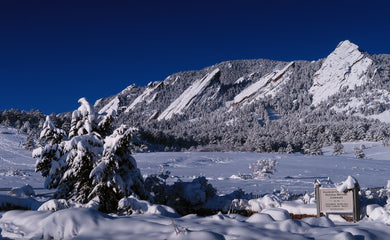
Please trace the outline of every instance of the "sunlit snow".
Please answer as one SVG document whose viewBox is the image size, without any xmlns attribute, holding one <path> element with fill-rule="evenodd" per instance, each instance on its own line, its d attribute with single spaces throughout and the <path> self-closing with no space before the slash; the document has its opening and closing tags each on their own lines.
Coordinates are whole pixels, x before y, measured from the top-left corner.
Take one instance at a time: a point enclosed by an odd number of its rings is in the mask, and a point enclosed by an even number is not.
<svg viewBox="0 0 390 240">
<path fill-rule="evenodd" d="M 289 68 L 294 66 L 294 62 L 290 62 L 290 63 L 286 65 L 283 69 L 279 70 L 274 70 L 273 72 L 269 73 L 262 77 L 256 82 L 251 85 L 234 97 L 234 103 L 232 104 L 237 104 L 242 102 L 247 99 L 254 96 L 256 94 L 260 96 L 260 97 L 264 97 L 269 94 L 270 95 L 274 95 L 278 91 L 278 87 L 289 78 L 284 76 L 289 69 Z M 240 82 L 242 78 L 238 78 L 237 82 Z"/>
<path fill-rule="evenodd" d="M 358 46 L 347 40 L 340 43 L 337 47 L 324 61 L 320 69 L 313 75 L 313 84 L 309 91 L 313 96 L 313 104 L 318 105 L 321 101 L 325 100 L 330 96 L 336 93 L 346 86 L 352 89 L 356 86 L 362 85 L 367 80 L 367 75 L 368 67 L 372 64 L 372 60 L 364 55 L 358 48 Z"/>
<path fill-rule="evenodd" d="M 289 213 L 315 215 L 316 209 L 313 195 L 314 187 L 313 183 L 316 178 L 326 182 L 328 178 L 336 183 L 343 183 L 347 188 L 355 183 L 351 176 L 358 181 L 362 188 L 386 186 L 390 175 L 390 148 L 374 142 L 364 142 L 344 143 L 345 155 L 332 156 L 332 146 L 324 148 L 324 156 L 310 156 L 299 154 L 272 154 L 227 152 L 223 153 L 194 152 L 160 153 L 141 153 L 133 154 L 143 175 L 154 174 L 163 169 L 171 172 L 168 182 L 172 183 L 177 180 L 190 181 L 199 176 L 205 176 L 213 186 L 217 188 L 219 194 L 226 194 L 238 189 L 256 194 L 261 197 L 249 200 L 237 199 L 236 203 L 258 212 L 250 217 L 233 214 L 218 214 L 206 217 L 191 215 L 180 217 L 169 207 L 151 204 L 132 197 L 124 200 L 119 204 L 132 206 L 137 212 L 130 216 L 107 215 L 90 208 L 71 207 L 60 201 L 50 201 L 43 205 L 42 203 L 50 199 L 50 195 L 41 195 L 50 191 L 43 189 L 43 178 L 34 172 L 34 161 L 31 157 L 31 152 L 22 149 L 21 145 L 25 137 L 12 129 L 0 127 L 0 205 L 10 203 L 27 208 L 33 211 L 17 210 L 0 212 L 0 238 L 9 239 L 208 239 L 240 239 L 244 240 L 257 239 L 334 239 L 338 240 L 349 239 L 387 239 L 390 233 L 390 213 L 382 206 L 375 204 L 367 206 L 367 213 L 370 217 L 363 216 L 363 220 L 357 223 L 349 223 L 337 216 L 316 218 L 311 217 L 300 220 L 291 219 Z M 250 174 L 249 165 L 260 159 L 275 159 L 278 163 L 275 173 L 268 178 L 243 179 L 239 174 Z M 292 193 L 307 194 L 301 199 L 290 201 L 282 201 L 271 193 L 282 190 Z M 366 155 L 366 159 L 355 159 L 353 149 L 365 145 L 364 151 Z M 31 187 L 20 188 L 27 184 L 32 185 L 36 197 L 24 196 L 23 191 L 31 192 Z M 10 189 L 18 186 L 10 195 Z"/>
<path fill-rule="evenodd" d="M 157 119 L 157 120 L 170 119 L 175 114 L 181 114 L 183 110 L 184 110 L 189 107 L 189 106 L 192 102 L 193 99 L 209 86 L 211 82 L 214 78 L 220 71 L 220 69 L 216 68 L 218 69 L 214 69 L 211 73 L 209 73 L 204 77 L 203 78 L 196 81 L 189 87 L 173 102 L 169 105 L 167 109 L 165 109 Z"/>
</svg>

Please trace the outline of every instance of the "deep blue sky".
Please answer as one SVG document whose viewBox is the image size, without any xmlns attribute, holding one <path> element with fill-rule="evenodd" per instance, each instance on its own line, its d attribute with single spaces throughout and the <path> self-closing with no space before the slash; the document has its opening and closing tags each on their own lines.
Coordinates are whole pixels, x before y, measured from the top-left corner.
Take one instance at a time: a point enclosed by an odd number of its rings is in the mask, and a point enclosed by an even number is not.
<svg viewBox="0 0 390 240">
<path fill-rule="evenodd" d="M 116 94 L 133 82 L 142 87 L 151 81 L 162 81 L 169 75 L 179 71 L 200 69 L 226 60 L 264 58 L 285 61 L 296 60 L 315 60 L 325 57 L 343 40 L 348 39 L 369 53 L 390 53 L 390 28 L 389 5 L 386 0 L 381 1 L 311 0 L 266 0 L 208 1 L 182 0 L 178 1 L 162 0 L 155 1 L 141 0 L 124 1 L 110 0 L 103 1 L 63 0 L 13 0 L 0 2 L 0 76 L 1 82 L 0 109 L 20 108 L 24 110 L 39 109 L 46 113 L 71 111 L 78 107 L 77 99 L 85 96 L 92 104 L 99 98 Z"/>
</svg>

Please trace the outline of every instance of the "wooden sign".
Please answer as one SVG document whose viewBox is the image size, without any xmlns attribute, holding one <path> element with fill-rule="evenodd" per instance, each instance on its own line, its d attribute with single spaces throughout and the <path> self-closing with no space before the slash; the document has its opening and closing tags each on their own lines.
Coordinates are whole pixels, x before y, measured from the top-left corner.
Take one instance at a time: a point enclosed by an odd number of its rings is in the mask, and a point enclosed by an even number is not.
<svg viewBox="0 0 390 240">
<path fill-rule="evenodd" d="M 321 201 L 320 202 L 320 211 L 323 213 L 352 213 L 353 211 L 353 196 L 352 191 L 348 191 L 347 193 L 342 192 L 342 193 L 338 192 L 335 188 L 320 188 L 319 191 Z"/>
<path fill-rule="evenodd" d="M 345 192 L 340 192 L 335 188 L 321 188 L 321 185 L 316 182 L 315 189 L 315 193 L 317 205 L 317 217 L 320 217 L 322 213 L 326 215 L 329 214 L 352 214 L 354 222 L 360 221 L 360 210 L 359 193 L 358 195 L 359 189 L 359 185 L 360 184 L 356 183 L 354 188 L 350 189 Z"/>
</svg>

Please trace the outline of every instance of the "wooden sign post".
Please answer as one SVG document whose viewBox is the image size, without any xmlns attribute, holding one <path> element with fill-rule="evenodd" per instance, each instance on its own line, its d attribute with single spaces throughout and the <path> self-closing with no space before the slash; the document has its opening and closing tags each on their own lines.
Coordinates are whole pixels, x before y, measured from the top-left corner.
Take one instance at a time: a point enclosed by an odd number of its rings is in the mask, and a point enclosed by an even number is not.
<svg viewBox="0 0 390 240">
<path fill-rule="evenodd" d="M 316 182 L 315 189 L 315 194 L 317 205 L 317 217 L 320 217 L 322 213 L 326 215 L 329 214 L 353 214 L 353 221 L 356 222 L 360 220 L 360 205 L 358 191 L 359 193 L 359 185 L 360 184 L 356 183 L 353 189 L 349 189 L 344 192 L 340 192 L 335 188 L 321 188 L 320 184 Z"/>
</svg>

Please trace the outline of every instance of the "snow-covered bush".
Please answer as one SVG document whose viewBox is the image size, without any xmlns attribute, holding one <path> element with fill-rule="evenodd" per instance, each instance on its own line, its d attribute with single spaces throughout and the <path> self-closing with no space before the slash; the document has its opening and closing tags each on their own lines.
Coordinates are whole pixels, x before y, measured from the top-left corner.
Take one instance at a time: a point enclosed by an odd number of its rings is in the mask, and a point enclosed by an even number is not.
<svg viewBox="0 0 390 240">
<path fill-rule="evenodd" d="M 27 184 L 25 186 L 18 188 L 12 188 L 8 195 L 18 197 L 28 197 L 35 196 L 35 192 L 31 186 Z"/>
<path fill-rule="evenodd" d="M 187 182 L 177 181 L 172 185 L 168 187 L 167 192 L 167 205 L 175 208 L 179 213 L 184 215 L 189 213 L 193 213 L 195 210 L 199 209 L 209 200 L 213 198 L 216 194 L 216 189 L 209 183 L 205 177 L 198 177 L 191 182 Z"/>
<path fill-rule="evenodd" d="M 366 157 L 363 151 L 364 150 L 360 148 L 356 148 L 355 146 L 354 150 L 355 154 L 355 158 L 364 158 Z"/>
<path fill-rule="evenodd" d="M 153 174 L 149 176 L 145 179 L 145 187 L 147 191 L 151 194 L 152 200 L 151 198 L 152 201 L 157 203 L 166 204 L 167 200 L 167 193 L 168 187 L 166 183 L 166 181 L 169 177 L 170 176 L 170 172 L 168 171 L 164 171 L 163 167 L 162 166 L 158 174 Z"/>
<path fill-rule="evenodd" d="M 284 201 L 288 201 L 297 199 L 300 196 L 295 194 L 290 193 L 288 189 L 284 186 L 282 185 L 279 190 L 274 189 L 273 194 L 274 195 L 278 197 L 280 199 Z"/>
<path fill-rule="evenodd" d="M 276 167 L 278 164 L 276 160 L 272 159 L 260 159 L 262 160 L 258 160 L 257 163 L 249 165 L 249 169 L 252 170 L 254 176 L 258 178 L 267 178 L 276 171 Z"/>
</svg>

